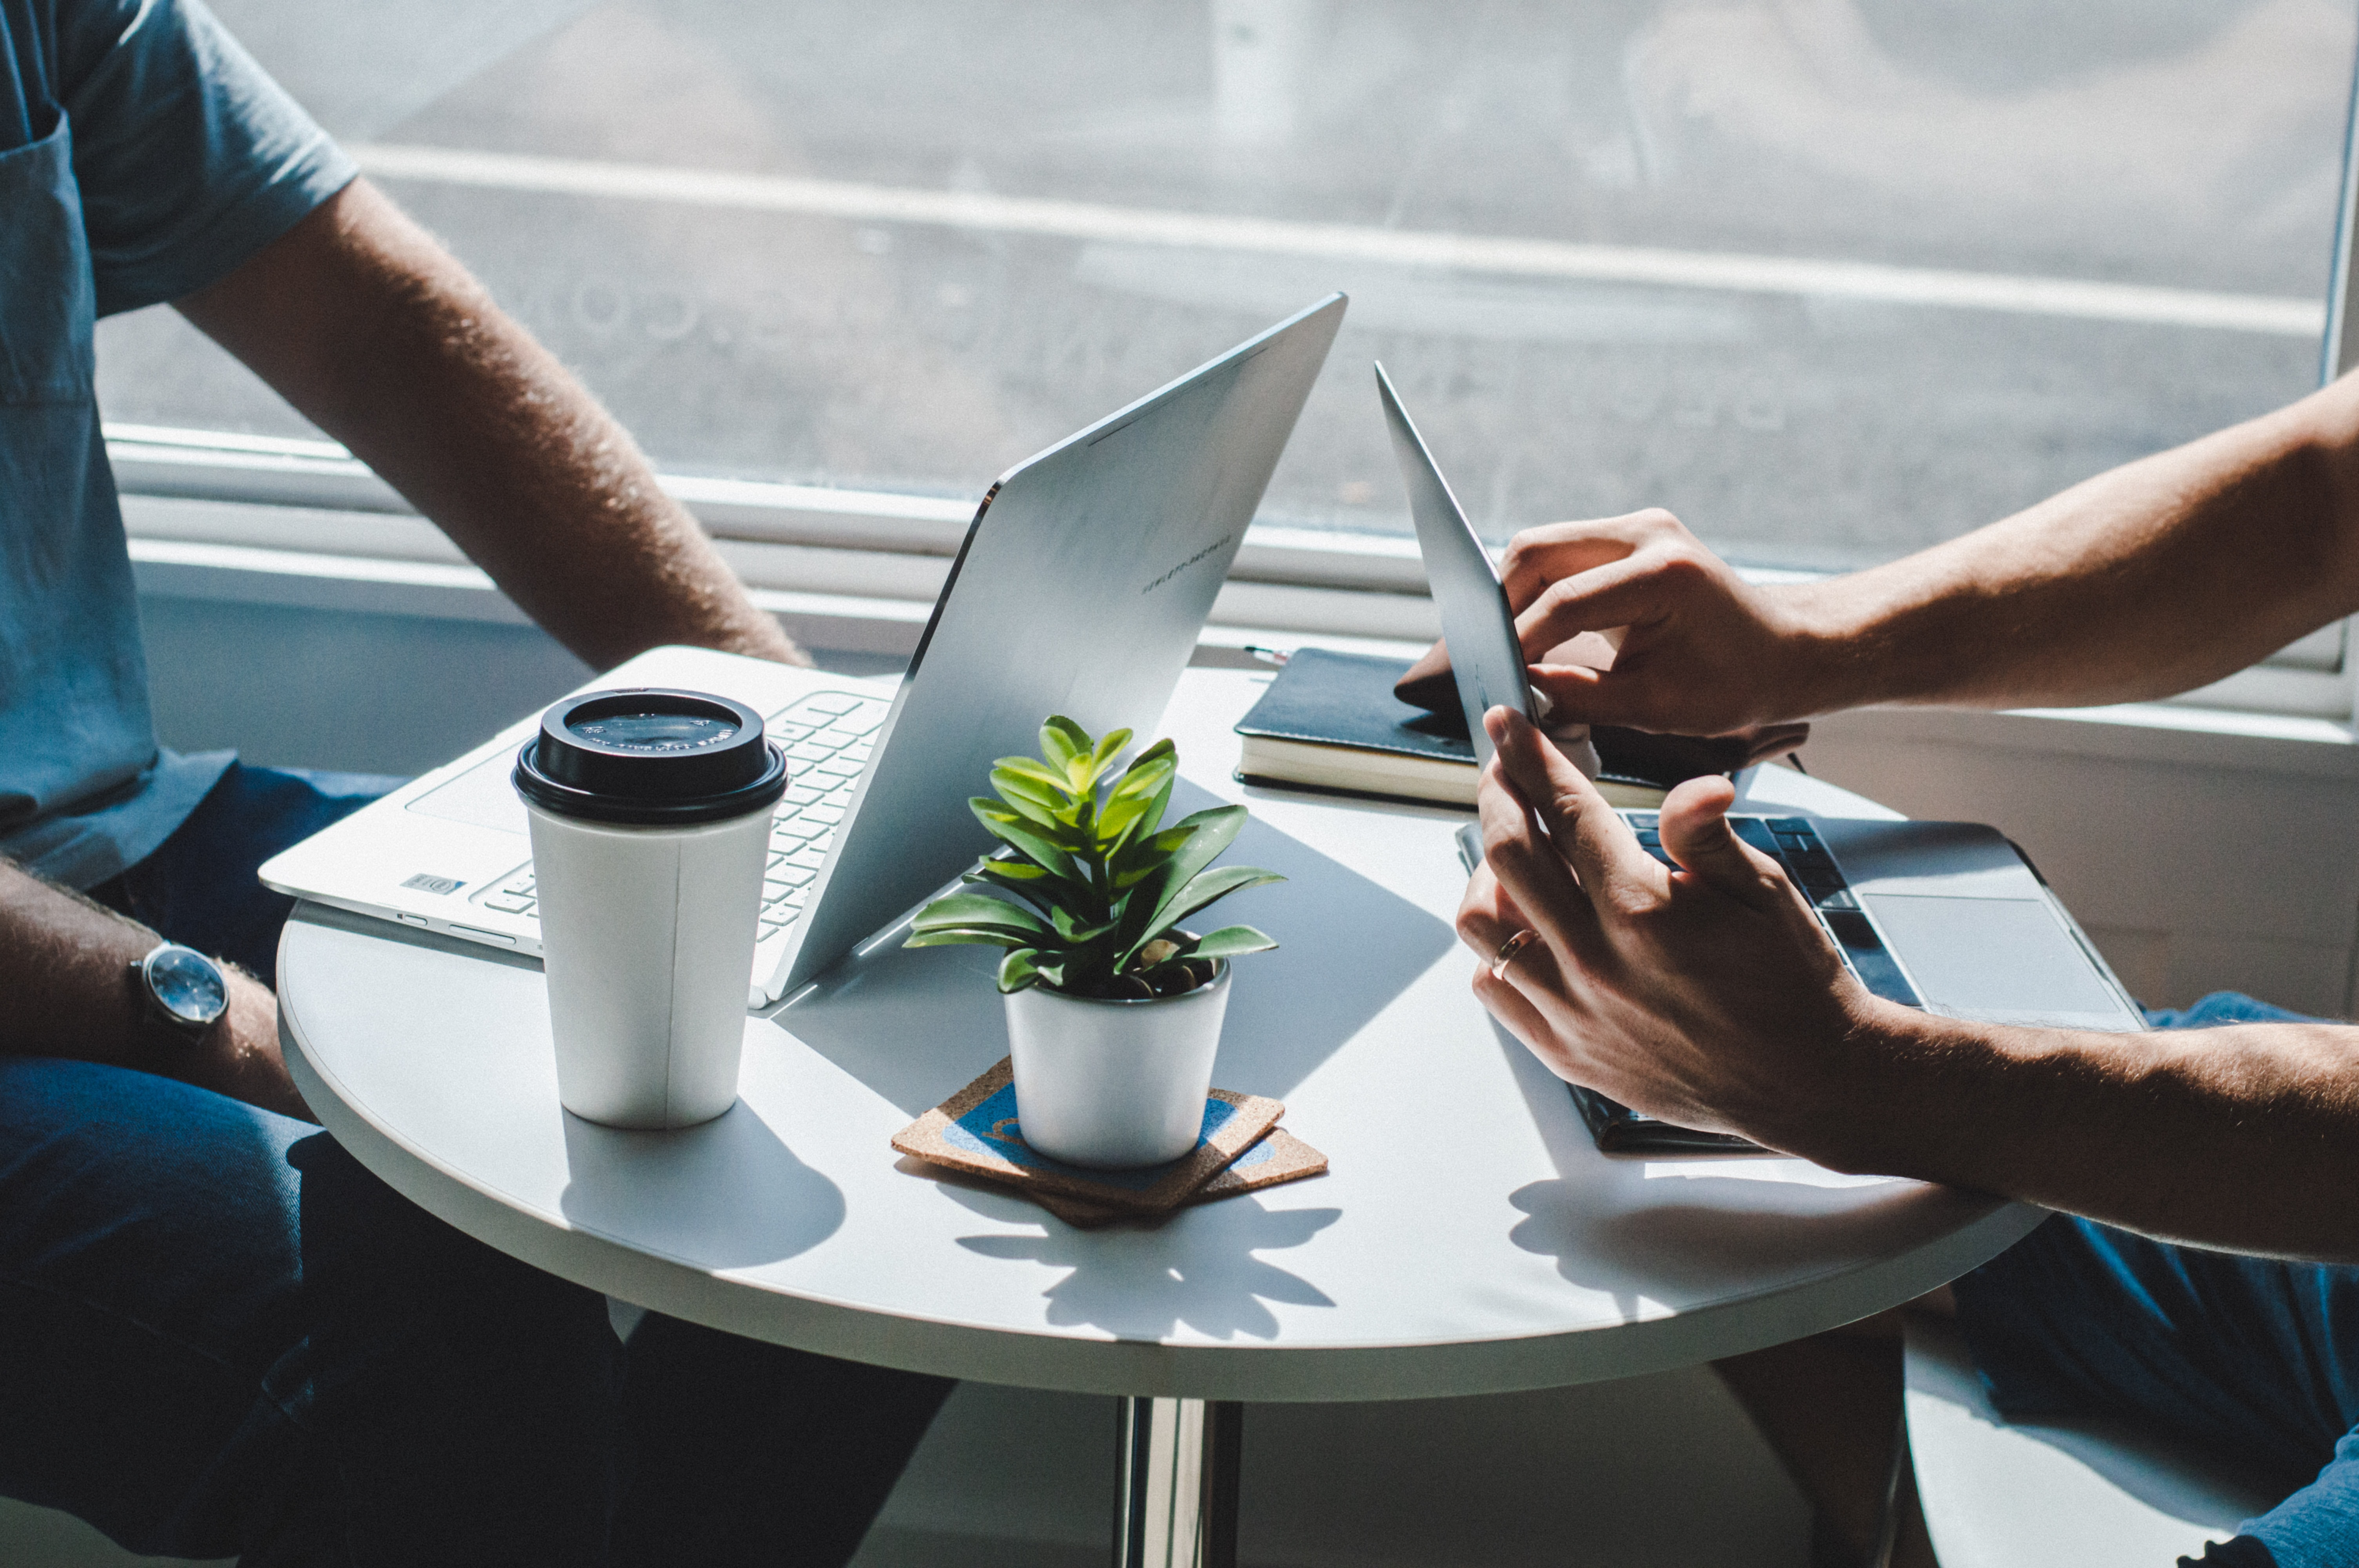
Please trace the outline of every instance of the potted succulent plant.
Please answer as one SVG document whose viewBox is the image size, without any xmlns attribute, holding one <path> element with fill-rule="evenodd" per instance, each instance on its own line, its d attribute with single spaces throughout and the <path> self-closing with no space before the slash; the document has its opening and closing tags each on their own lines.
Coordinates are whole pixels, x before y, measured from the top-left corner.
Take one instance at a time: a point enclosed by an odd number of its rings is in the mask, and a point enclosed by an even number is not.
<svg viewBox="0 0 2359 1568">
<path fill-rule="evenodd" d="M 1242 805 L 1200 812 L 1163 826 L 1176 773 L 1176 751 L 1169 739 L 1156 742 L 1114 778 L 1111 766 L 1132 737 L 1125 729 L 1094 740 L 1069 718 L 1050 717 L 1040 730 L 1040 758 L 1000 758 L 989 775 L 999 798 L 973 797 L 973 814 L 1006 848 L 963 879 L 992 892 L 962 892 L 935 900 L 918 914 L 908 946 L 983 944 L 1007 949 L 999 967 L 1022 1136 L 1036 1150 L 1075 1165 L 1130 1169 L 1181 1157 L 1197 1142 L 1229 989 L 1229 958 L 1277 946 L 1256 928 L 1236 925 L 1197 935 L 1180 925 L 1226 894 L 1284 878 L 1256 867 L 1210 868 L 1248 816 Z"/>
</svg>

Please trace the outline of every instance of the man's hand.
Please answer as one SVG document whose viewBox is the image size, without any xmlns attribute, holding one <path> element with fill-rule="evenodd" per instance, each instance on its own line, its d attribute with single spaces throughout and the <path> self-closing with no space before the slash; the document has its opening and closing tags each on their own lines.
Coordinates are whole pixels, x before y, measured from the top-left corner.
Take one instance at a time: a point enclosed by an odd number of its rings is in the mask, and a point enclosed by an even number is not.
<svg viewBox="0 0 2359 1568">
<path fill-rule="evenodd" d="M 1682 869 L 1672 872 L 1652 859 L 1590 783 L 1521 717 L 1502 707 L 1485 717 L 1498 755 L 1483 776 L 1479 800 L 1485 853 L 1460 908 L 1458 932 L 1484 962 L 1474 981 L 1477 997 L 1559 1076 L 1678 1125 L 1737 1133 L 1806 1155 L 1824 1147 L 1811 1128 L 1843 1115 L 1872 1075 L 1873 1043 L 1892 1011 L 1854 980 L 1778 865 L 1738 840 L 1724 816 L 1733 794 L 1724 778 L 1693 779 L 1672 793 L 1659 816 L 1664 848 Z M 1495 977 L 1491 964 L 1508 938 L 1526 927 L 1538 934 Z"/>
<path fill-rule="evenodd" d="M 1673 792 L 1659 815 L 1662 841 L 1680 871 L 1657 863 L 1588 782 L 1521 717 L 1496 708 L 1485 723 L 1498 749 L 1479 792 L 1485 855 L 1461 907 L 1457 929 L 1481 959 L 1475 995 L 1557 1075 L 1676 1124 L 1736 1133 L 1837 1170 L 1914 1177 L 2010 1196 L 2198 1245 L 2291 1258 L 2359 1262 L 2348 1192 L 2359 1158 L 2359 1029 L 2329 1024 L 2257 1024 L 2186 1033 L 2103 1033 L 1993 1025 L 1920 1012 L 1874 998 L 1851 976 L 1778 866 L 1735 838 L 1723 816 L 1731 796 L 1724 779 L 1691 780 Z M 1533 931 L 1495 978 L 1491 968 L 1511 935 Z"/>
<path fill-rule="evenodd" d="M 1804 717 L 1817 709 L 1805 676 L 1821 644 L 1780 595 L 1749 586 L 1667 512 L 1653 510 L 1602 521 L 1561 523 L 1524 530 L 1510 542 L 1501 575 L 1535 686 L 1546 691 L 1562 719 L 1691 735 L 1722 735 L 1753 725 Z M 1402 680 L 1403 688 L 1447 669 L 1447 651 L 1438 643 Z"/>
</svg>

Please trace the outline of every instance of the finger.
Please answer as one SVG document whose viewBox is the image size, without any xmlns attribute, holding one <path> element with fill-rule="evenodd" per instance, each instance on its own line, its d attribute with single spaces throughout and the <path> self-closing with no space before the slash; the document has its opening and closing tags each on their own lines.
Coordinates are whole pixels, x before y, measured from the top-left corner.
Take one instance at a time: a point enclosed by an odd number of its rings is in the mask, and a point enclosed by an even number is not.
<svg viewBox="0 0 2359 1568">
<path fill-rule="evenodd" d="M 1593 947 L 1598 937 L 1596 917 L 1588 897 L 1552 843 L 1538 832 L 1529 806 L 1506 780 L 1495 762 L 1484 768 L 1477 804 L 1482 824 L 1485 860 L 1512 907 L 1560 954 L 1571 956 Z M 1513 930 L 1498 932 L 1500 942 Z"/>
<path fill-rule="evenodd" d="M 1461 905 L 1457 927 L 1459 935 L 1478 957 L 1472 989 L 1488 1011 L 1546 1062 L 1556 1036 L 1537 1004 L 1512 982 L 1496 975 L 1497 956 L 1509 938 L 1524 929 L 1534 929 L 1485 867 L 1477 869 Z M 1560 976 L 1546 940 L 1527 943 L 1506 968 L 1509 976 L 1527 962 L 1546 962 L 1550 978 Z"/>
<path fill-rule="evenodd" d="M 1612 666 L 1618 654 L 1617 638 L 1603 632 L 1585 632 L 1544 652 L 1539 657 L 1527 663 L 1541 665 L 1578 665 L 1602 670 Z"/>
<path fill-rule="evenodd" d="M 1643 695 L 1644 682 L 1634 676 L 1577 665 L 1535 665 L 1527 666 L 1527 681 L 1549 699 L 1548 714 L 1552 722 L 1617 725 L 1642 730 L 1650 709 Z"/>
<path fill-rule="evenodd" d="M 1484 968 L 1496 981 L 1513 988 L 1544 1015 L 1550 999 L 1561 1002 L 1567 996 L 1566 972 L 1556 953 L 1545 940 L 1528 940 L 1507 955 L 1503 968 L 1495 952 Z"/>
<path fill-rule="evenodd" d="M 1503 707 L 1485 714 L 1485 727 L 1497 750 L 1496 767 L 1537 814 L 1549 834 L 1554 850 L 1568 863 L 1595 907 L 1618 884 L 1635 884 L 1661 895 L 1669 891 L 1664 870 L 1638 846 L 1636 837 L 1581 771 L 1521 715 Z M 1515 880 L 1501 867 L 1502 881 L 1519 893 Z"/>
<path fill-rule="evenodd" d="M 1545 943 L 1533 943 L 1522 951 L 1500 976 L 1488 968 L 1478 968 L 1472 986 L 1479 1001 L 1554 1076 L 1568 1082 L 1583 1081 L 1582 1031 L 1574 1020 L 1580 1010 L 1568 992 L 1568 985 L 1578 982 L 1577 974 L 1569 978 Z"/>
<path fill-rule="evenodd" d="M 1643 552 L 1552 582 L 1516 614 L 1516 633 L 1527 660 L 1536 660 L 1584 632 L 1601 632 L 1658 621 L 1668 611 L 1675 596 L 1685 591 L 1689 579 L 1670 557 Z"/>
<path fill-rule="evenodd" d="M 1658 827 L 1664 850 L 1685 871 L 1750 907 L 1765 909 L 1777 907 L 1790 897 L 1781 868 L 1774 860 L 1741 841 L 1727 820 L 1726 812 L 1734 800 L 1734 787 L 1725 777 L 1714 775 L 1687 780 L 1672 790 L 1660 809 Z"/>
<path fill-rule="evenodd" d="M 1478 966 L 1473 982 L 1473 991 L 1487 1011 L 1545 1064 L 1551 1064 L 1556 1052 L 1556 1034 L 1538 1008 L 1512 984 L 1494 977 L 1487 966 Z"/>
<path fill-rule="evenodd" d="M 1461 903 L 1457 926 L 1460 936 L 1480 957 L 1485 968 L 1496 968 L 1499 955 L 1517 933 L 1539 929 L 1485 866 L 1477 870 Z M 1528 957 L 1544 961 L 1545 972 L 1538 978 L 1541 987 L 1558 986 L 1560 974 L 1553 955 L 1543 944 L 1527 943 L 1516 951 L 1508 968 L 1510 974 Z"/>
<path fill-rule="evenodd" d="M 1462 897 L 1455 926 L 1461 938 L 1487 962 L 1510 935 L 1530 924 L 1485 864 L 1476 869 Z"/>
<path fill-rule="evenodd" d="M 1502 583 L 1513 610 L 1520 611 L 1556 580 L 1622 559 L 1669 531 L 1681 532 L 1669 513 L 1650 509 L 1613 518 L 1554 523 L 1519 531 L 1510 541 L 1502 561 Z"/>
</svg>

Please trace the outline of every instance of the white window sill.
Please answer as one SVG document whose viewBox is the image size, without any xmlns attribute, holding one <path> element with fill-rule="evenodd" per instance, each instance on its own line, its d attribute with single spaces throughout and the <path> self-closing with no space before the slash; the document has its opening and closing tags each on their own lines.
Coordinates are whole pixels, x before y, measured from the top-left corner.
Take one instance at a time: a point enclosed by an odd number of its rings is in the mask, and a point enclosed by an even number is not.
<svg viewBox="0 0 2359 1568">
<path fill-rule="evenodd" d="M 1895 741 L 2140 762 L 2167 762 L 2305 776 L 2359 778 L 2359 746 L 2349 725 L 2302 716 L 2153 704 L 1990 713 L 1925 709 L 1874 709 L 1821 721 L 1826 730 Z M 158 598 L 520 625 L 527 620 L 480 569 L 459 560 L 325 553 L 158 535 L 143 525 L 159 522 L 158 509 L 190 505 L 126 496 L 125 514 L 134 520 L 133 559 L 140 591 Z M 1247 647 L 1324 646 L 1400 658 L 1412 657 L 1425 646 L 1423 637 L 1372 636 L 1317 624 L 1322 599 L 1349 604 L 1355 596 L 1342 590 L 1232 583 L 1200 642 L 1199 663 L 1240 664 Z M 752 596 L 801 642 L 819 649 L 904 656 L 913 649 L 930 611 L 931 598 L 756 587 Z"/>
<path fill-rule="evenodd" d="M 110 425 L 108 433 L 141 591 L 164 597 L 516 624 L 525 618 L 450 541 L 371 472 L 332 444 Z M 973 501 L 692 477 L 662 480 L 699 517 L 757 601 L 810 647 L 900 657 L 913 650 L 973 514 Z M 1996 714 L 1891 709 L 1829 721 L 1854 733 L 2043 752 L 2340 775 L 2359 762 L 2350 723 L 2352 677 L 2341 671 L 2343 628 L 2338 624 L 2225 681 L 2167 703 Z M 1322 645 L 1408 658 L 1440 631 L 1413 539 L 1256 524 L 1250 531 L 1200 643 L 1199 662 L 1240 663 L 1248 646 Z M 1796 580 L 1814 574 L 1758 570 L 1756 581 Z"/>
</svg>

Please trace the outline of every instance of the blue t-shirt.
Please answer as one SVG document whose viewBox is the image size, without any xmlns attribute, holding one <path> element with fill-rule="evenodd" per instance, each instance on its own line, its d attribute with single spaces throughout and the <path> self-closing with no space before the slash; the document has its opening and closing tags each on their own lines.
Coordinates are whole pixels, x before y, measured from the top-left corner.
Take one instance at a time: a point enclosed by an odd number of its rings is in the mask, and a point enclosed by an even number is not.
<svg viewBox="0 0 2359 1568">
<path fill-rule="evenodd" d="M 69 886 L 91 887 L 150 854 L 184 819 L 230 762 L 229 752 L 183 758 L 157 747 L 127 544 L 102 440 L 93 384 L 92 326 L 97 317 L 180 297 L 221 278 L 350 181 L 354 166 L 233 40 L 199 0 L 0 0 L 0 854 Z"/>
</svg>

